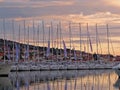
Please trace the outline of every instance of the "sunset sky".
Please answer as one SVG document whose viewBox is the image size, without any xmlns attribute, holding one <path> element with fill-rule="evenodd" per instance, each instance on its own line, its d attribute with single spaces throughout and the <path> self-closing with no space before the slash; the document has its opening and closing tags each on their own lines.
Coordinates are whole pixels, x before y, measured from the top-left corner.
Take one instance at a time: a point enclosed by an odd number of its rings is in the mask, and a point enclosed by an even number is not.
<svg viewBox="0 0 120 90">
<path fill-rule="evenodd" d="M 83 32 L 82 38 L 83 42 L 86 38 L 85 39 L 86 27 L 86 23 L 88 23 L 90 30 L 90 35 L 94 50 L 94 52 L 96 52 L 95 49 L 96 48 L 95 43 L 95 36 L 96 22 L 98 25 L 98 30 L 100 39 L 102 43 L 102 47 L 104 50 L 104 53 L 107 53 L 107 49 L 106 51 L 105 48 L 107 48 L 106 31 L 106 24 L 108 24 L 110 31 L 111 40 L 112 44 L 111 43 L 110 49 L 112 46 L 114 47 L 115 55 L 119 55 L 120 53 L 119 48 L 120 50 L 119 42 L 120 44 L 120 9 L 120 0 L 0 0 L 0 19 L 1 17 L 0 24 L 0 30 L 2 35 L 3 33 L 3 26 L 2 21 L 4 17 L 6 20 L 5 24 L 6 28 L 6 39 L 7 37 L 7 36 L 12 38 L 11 29 L 12 31 L 12 26 L 11 22 L 14 18 L 15 24 L 15 28 L 16 32 L 18 31 L 18 27 L 19 25 L 21 26 L 21 30 L 24 29 L 23 26 L 23 20 L 26 20 L 26 28 L 28 28 L 28 25 L 31 29 L 32 31 L 32 24 L 34 19 L 35 23 L 35 27 L 37 30 L 38 24 L 41 24 L 41 21 L 44 21 L 45 25 L 47 32 L 51 22 L 53 23 L 53 27 L 55 31 L 57 29 L 57 25 L 60 21 L 62 24 L 62 32 L 64 32 L 63 36 L 67 43 L 67 33 L 69 33 L 69 23 L 78 23 L 82 23 L 82 34 Z M 72 34 L 73 41 L 75 45 L 72 45 L 77 48 L 75 49 L 80 49 L 78 48 L 79 46 L 79 35 L 77 35 L 79 31 L 79 27 L 78 24 L 74 25 L 74 24 L 71 25 L 72 31 L 73 36 Z M 40 29 L 42 33 L 42 26 L 40 26 Z M 22 35 L 20 36 L 23 37 L 23 31 L 21 31 Z M 54 38 L 56 37 L 57 38 L 56 34 L 55 33 Z M 31 30 L 31 35 L 33 34 Z M 41 35 L 41 39 L 42 41 L 42 37 Z M 111 52 L 113 54 L 112 49 Z M 49 35 L 47 34 L 46 34 L 47 36 Z M 23 38 L 21 38 L 22 41 Z M 31 36 L 31 38 L 30 41 L 32 38 Z"/>
<path fill-rule="evenodd" d="M 119 14 L 120 14 L 119 10 L 120 6 L 120 0 L 89 0 L 0 0 L 0 16 L 3 17 L 11 18 L 26 17 L 24 18 L 31 17 L 37 17 L 46 16 L 53 15 L 51 16 L 58 15 L 58 16 L 65 15 L 80 15 L 84 17 L 84 16 L 90 18 L 90 19 L 94 17 L 95 18 L 101 17 L 102 18 L 106 18 L 109 14 L 109 17 L 115 18 L 119 18 Z"/>
</svg>

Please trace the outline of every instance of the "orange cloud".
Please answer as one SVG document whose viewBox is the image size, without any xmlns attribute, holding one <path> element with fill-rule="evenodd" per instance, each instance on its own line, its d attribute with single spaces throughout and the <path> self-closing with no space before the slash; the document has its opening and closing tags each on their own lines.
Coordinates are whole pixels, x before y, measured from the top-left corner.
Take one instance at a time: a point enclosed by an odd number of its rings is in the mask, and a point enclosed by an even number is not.
<svg viewBox="0 0 120 90">
<path fill-rule="evenodd" d="M 29 21 L 33 20 L 34 17 L 34 20 L 39 21 L 45 20 L 44 21 L 49 23 L 49 22 L 53 21 L 57 23 L 59 23 L 61 20 L 63 23 L 67 23 L 68 25 L 68 22 L 77 23 L 85 23 L 83 24 L 89 23 L 89 25 L 95 25 L 96 23 L 100 24 L 104 24 L 109 23 L 107 24 L 113 23 L 111 24 L 116 23 L 120 23 L 120 15 L 118 14 L 113 14 L 110 12 L 99 12 L 94 14 L 88 15 L 84 15 L 83 13 L 79 14 L 75 14 L 61 15 L 49 15 L 45 16 L 31 17 L 25 18 L 19 17 L 14 19 L 17 21 L 27 20 Z M 64 24 L 64 27 L 66 27 L 66 24 Z"/>
<path fill-rule="evenodd" d="M 119 7 L 120 7 L 120 0 L 104 0 L 105 3 L 112 6 Z"/>
</svg>

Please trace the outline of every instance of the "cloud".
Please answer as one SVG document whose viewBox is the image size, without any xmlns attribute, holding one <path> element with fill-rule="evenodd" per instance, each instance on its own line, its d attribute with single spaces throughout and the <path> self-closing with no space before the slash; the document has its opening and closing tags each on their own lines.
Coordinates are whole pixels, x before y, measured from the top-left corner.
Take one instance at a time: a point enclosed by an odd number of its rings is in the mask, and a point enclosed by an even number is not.
<svg viewBox="0 0 120 90">
<path fill-rule="evenodd" d="M 100 25 L 104 24 L 103 25 L 107 23 L 110 24 L 115 24 L 113 23 L 117 24 L 118 23 L 119 25 L 120 21 L 120 14 L 116 14 L 109 12 L 98 12 L 93 14 L 87 15 L 83 14 L 82 12 L 79 14 L 67 14 L 63 15 L 65 14 L 59 15 L 53 15 L 55 14 L 51 15 L 52 14 L 47 15 L 43 15 L 37 16 L 37 14 L 39 15 L 40 13 L 39 12 L 37 13 L 35 13 L 31 15 L 29 10 L 26 15 L 26 13 L 23 13 L 23 16 L 21 12 L 22 12 L 22 11 L 18 13 L 16 9 L 14 9 L 10 12 L 12 12 L 11 17 L 13 13 L 15 15 L 19 15 L 19 16 L 14 18 L 13 16 L 13 20 L 14 19 L 17 21 L 21 21 L 25 19 L 26 20 L 34 20 L 32 19 L 37 20 L 44 20 L 46 22 L 52 22 L 50 21 L 59 22 L 59 21 L 66 22 L 78 23 L 82 23 L 84 24 L 89 23 L 90 26 L 94 25 L 93 26 L 97 23 L 98 24 L 102 24 Z M 38 8 L 38 10 L 36 9 L 38 12 L 39 10 Z M 28 17 L 23 17 L 26 16 Z M 47 13 L 49 13 L 48 11 Z M 35 14 L 36 16 L 34 16 Z M 42 14 L 42 11 L 41 12 Z M 43 12 L 44 14 L 44 11 Z M 10 17 L 10 14 L 9 15 Z"/>
<path fill-rule="evenodd" d="M 39 17 L 41 18 L 39 19 L 50 20 L 52 21 L 53 18 L 53 20 L 64 21 L 69 21 L 75 23 L 90 23 L 91 25 L 97 23 L 101 24 L 110 23 L 119 23 L 118 20 L 120 20 L 120 15 L 118 14 L 113 14 L 110 12 L 96 12 L 98 13 L 87 15 L 82 14 L 84 13 L 79 14 L 75 14 L 61 15 L 52 15 L 51 17 L 51 15 Z"/>
<path fill-rule="evenodd" d="M 84 15 L 88 15 L 88 16 L 93 14 L 96 13 L 101 12 L 99 13 L 104 12 L 108 14 L 110 13 L 108 12 L 114 13 L 118 13 L 119 15 L 119 8 L 113 7 L 108 5 L 107 2 L 105 4 L 105 0 L 98 0 L 100 1 L 93 0 L 89 1 L 85 0 L 68 0 L 70 1 L 64 0 L 11 0 L 13 1 L 9 0 L 2 0 L 2 2 L 0 4 L 0 16 L 1 18 L 6 17 L 6 18 L 11 17 L 32 17 L 41 16 L 54 15 L 52 16 L 57 15 L 79 15 L 80 13 L 84 13 Z M 80 19 L 82 19 L 81 17 Z"/>
<path fill-rule="evenodd" d="M 116 7 L 120 7 L 120 0 L 104 0 L 102 1 L 108 5 Z"/>
<path fill-rule="evenodd" d="M 11 0 L 13 1 L 9 0 L 4 0 L 6 1 L 1 1 L 4 3 L 0 3 L 0 7 L 5 8 L 9 8 L 7 7 L 12 8 L 26 8 L 24 7 L 28 8 L 26 7 L 35 8 L 45 7 L 54 6 L 65 6 L 74 4 L 74 2 L 72 1 L 55 1 L 57 0 L 51 1 L 53 0 L 47 1 L 45 1 L 41 0 L 43 1 L 39 1 L 25 0 Z"/>
</svg>

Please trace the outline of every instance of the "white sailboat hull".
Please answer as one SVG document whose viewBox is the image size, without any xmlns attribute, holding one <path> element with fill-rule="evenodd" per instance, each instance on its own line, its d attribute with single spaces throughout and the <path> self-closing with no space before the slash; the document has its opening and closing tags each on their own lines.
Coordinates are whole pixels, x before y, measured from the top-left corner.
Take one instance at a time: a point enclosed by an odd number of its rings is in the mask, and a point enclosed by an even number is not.
<svg viewBox="0 0 120 90">
<path fill-rule="evenodd" d="M 11 64 L 0 64 L 0 76 L 7 76 L 10 72 L 11 68 Z"/>
</svg>

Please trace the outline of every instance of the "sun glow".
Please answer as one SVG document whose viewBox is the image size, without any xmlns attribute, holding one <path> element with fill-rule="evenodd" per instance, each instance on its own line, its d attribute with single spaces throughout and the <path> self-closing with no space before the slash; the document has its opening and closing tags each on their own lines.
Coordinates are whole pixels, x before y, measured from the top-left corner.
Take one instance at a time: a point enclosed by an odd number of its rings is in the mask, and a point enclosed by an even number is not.
<svg viewBox="0 0 120 90">
<path fill-rule="evenodd" d="M 120 0 L 104 0 L 106 3 L 112 6 L 120 7 Z"/>
</svg>

